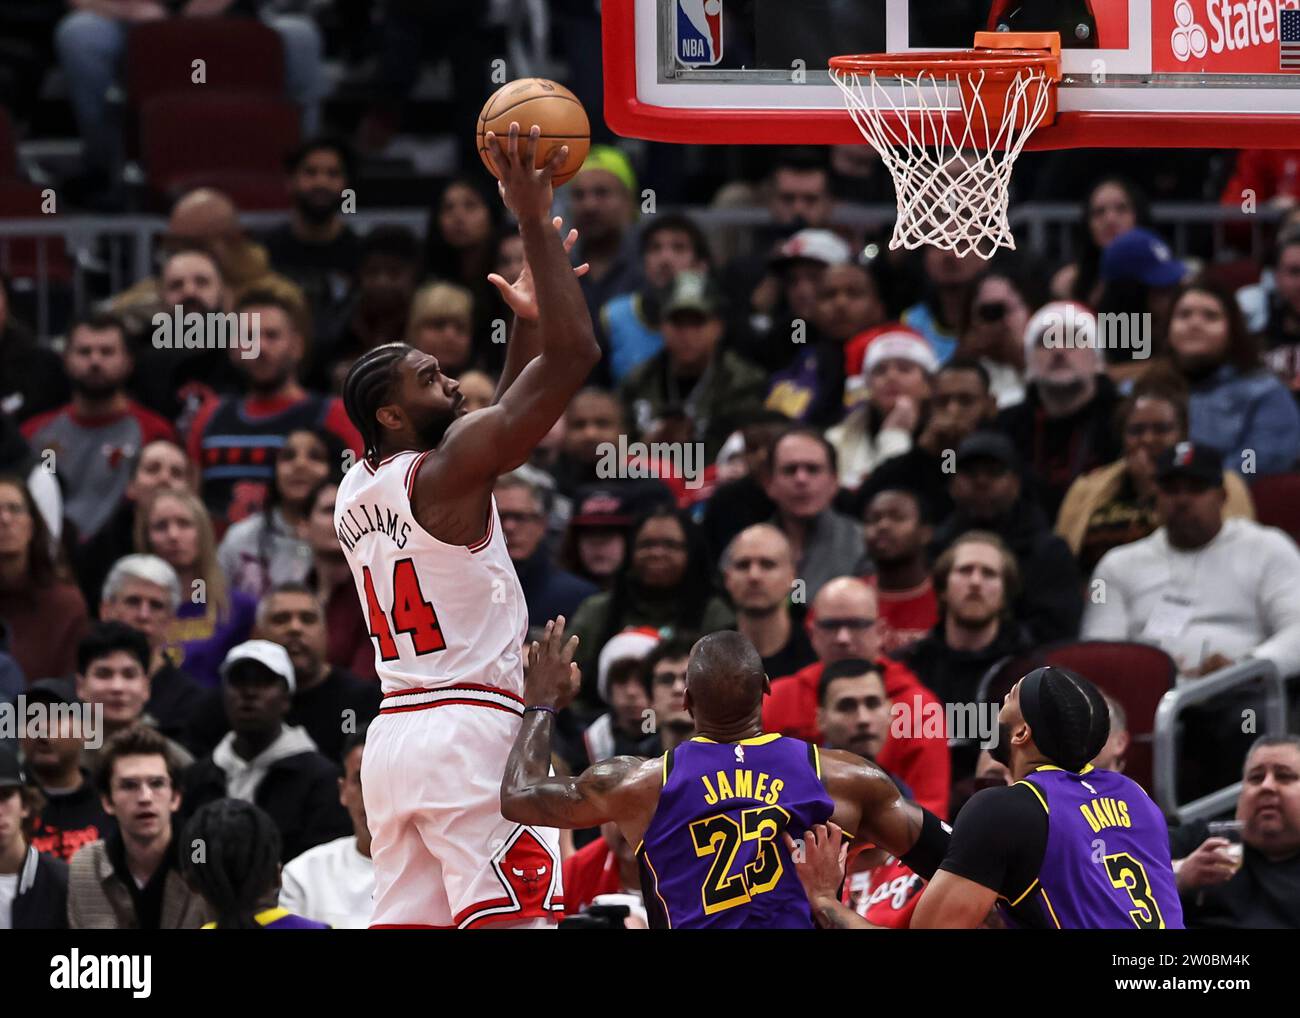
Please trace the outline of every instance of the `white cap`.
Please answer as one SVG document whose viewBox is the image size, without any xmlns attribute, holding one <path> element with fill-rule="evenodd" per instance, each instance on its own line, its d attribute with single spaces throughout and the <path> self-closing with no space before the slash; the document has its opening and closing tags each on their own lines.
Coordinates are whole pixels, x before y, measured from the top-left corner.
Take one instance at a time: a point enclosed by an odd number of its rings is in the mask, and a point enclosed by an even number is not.
<svg viewBox="0 0 1300 1018">
<path fill-rule="evenodd" d="M 889 359 L 898 359 L 910 361 L 918 365 L 928 374 L 933 374 L 939 369 L 938 361 L 928 342 L 917 333 L 899 330 L 885 333 L 872 340 L 867 348 L 864 360 L 863 371 L 864 376 L 869 376 L 873 369 L 883 361 Z"/>
<path fill-rule="evenodd" d="M 806 259 L 821 262 L 829 266 L 845 265 L 851 260 L 852 252 L 849 244 L 830 230 L 810 228 L 798 231 L 780 247 L 779 260 Z"/>
<path fill-rule="evenodd" d="M 286 649 L 279 644 L 266 640 L 255 639 L 244 642 L 232 648 L 226 656 L 220 668 L 220 674 L 224 680 L 230 670 L 238 661 L 249 660 L 257 661 L 285 680 L 291 695 L 296 691 L 295 673 L 293 665 Z"/>
<path fill-rule="evenodd" d="M 742 431 L 735 431 L 725 441 L 716 458 L 717 464 L 723 464 L 734 458 L 742 456 L 746 453 L 745 437 Z"/>
<path fill-rule="evenodd" d="M 1031 363 L 1031 356 L 1035 348 L 1041 345 L 1070 348 L 1088 348 L 1095 351 L 1099 371 L 1104 369 L 1104 355 L 1098 343 L 1098 321 L 1096 315 L 1085 305 L 1072 301 L 1053 301 L 1040 308 L 1027 322 L 1023 339 L 1024 349 L 1027 364 Z M 1032 367 L 1028 373 L 1032 378 Z"/>
<path fill-rule="evenodd" d="M 608 703 L 608 686 L 609 672 L 613 664 L 617 661 L 630 658 L 639 660 L 649 654 L 660 641 L 659 631 L 649 627 L 640 627 L 622 631 L 608 640 L 601 651 L 598 660 L 598 693 L 602 700 Z"/>
</svg>

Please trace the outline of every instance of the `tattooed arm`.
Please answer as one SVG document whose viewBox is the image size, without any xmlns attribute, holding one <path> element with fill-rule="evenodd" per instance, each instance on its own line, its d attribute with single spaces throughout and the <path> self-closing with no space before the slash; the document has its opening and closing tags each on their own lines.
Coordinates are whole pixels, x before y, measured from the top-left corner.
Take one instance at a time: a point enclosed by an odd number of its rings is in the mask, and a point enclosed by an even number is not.
<svg viewBox="0 0 1300 1018">
<path fill-rule="evenodd" d="M 502 816 L 517 823 L 570 829 L 593 827 L 609 821 L 617 822 L 632 846 L 638 844 L 657 804 L 661 770 L 659 762 L 633 757 L 616 757 L 601 761 L 574 778 L 550 775 L 553 710 L 569 702 L 581 679 L 572 657 L 577 645 L 577 636 L 564 641 L 564 616 L 548 623 L 542 640 L 530 646 L 524 686 L 527 706 L 550 709 L 527 710 L 508 759 L 501 787 Z"/>
<path fill-rule="evenodd" d="M 838 929 L 879 929 L 842 904 L 839 898 L 839 889 L 844 879 L 844 866 L 847 848 L 843 841 L 843 830 L 833 823 L 818 826 L 806 832 L 800 845 L 787 833 L 785 837 L 798 876 L 808 898 L 815 921 L 821 928 Z"/>
</svg>

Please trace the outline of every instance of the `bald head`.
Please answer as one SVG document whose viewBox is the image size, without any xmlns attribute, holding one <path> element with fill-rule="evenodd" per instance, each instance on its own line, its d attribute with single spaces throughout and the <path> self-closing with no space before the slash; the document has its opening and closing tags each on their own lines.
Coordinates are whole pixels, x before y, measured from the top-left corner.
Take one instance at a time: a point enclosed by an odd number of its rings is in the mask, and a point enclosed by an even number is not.
<svg viewBox="0 0 1300 1018">
<path fill-rule="evenodd" d="M 758 719 L 767 682 L 761 658 L 751 642 L 739 632 L 723 631 L 702 637 L 691 650 L 686 677 L 686 701 L 701 731 L 729 730 Z"/>
<path fill-rule="evenodd" d="M 227 196 L 211 188 L 198 188 L 182 196 L 173 207 L 168 224 L 168 232 L 173 237 L 192 241 L 211 242 L 227 238 L 239 232 L 236 206 Z"/>
<path fill-rule="evenodd" d="M 727 591 L 739 613 L 744 616 L 767 618 L 782 610 L 788 610 L 787 602 L 795 579 L 795 564 L 790 542 L 780 530 L 769 524 L 757 524 L 742 531 L 727 548 L 722 558 L 724 580 Z"/>
<path fill-rule="evenodd" d="M 760 554 L 793 564 L 793 552 L 789 541 L 779 528 L 769 523 L 759 523 L 746 528 L 735 537 L 724 552 L 722 563 L 724 568 L 729 567 L 736 557 L 749 554 Z"/>
<path fill-rule="evenodd" d="M 838 577 L 825 584 L 813 599 L 810 616 L 810 640 L 819 660 L 827 664 L 850 658 L 857 658 L 873 661 L 879 656 L 881 635 L 877 620 L 877 598 L 874 589 L 862 580 L 852 577 Z"/>
</svg>

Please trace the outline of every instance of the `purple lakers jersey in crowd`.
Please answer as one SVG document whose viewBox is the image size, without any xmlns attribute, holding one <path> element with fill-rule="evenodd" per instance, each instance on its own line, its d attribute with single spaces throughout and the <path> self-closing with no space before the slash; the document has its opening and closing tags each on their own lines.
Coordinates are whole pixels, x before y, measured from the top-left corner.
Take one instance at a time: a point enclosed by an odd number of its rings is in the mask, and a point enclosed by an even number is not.
<svg viewBox="0 0 1300 1018">
<path fill-rule="evenodd" d="M 331 928 L 328 924 L 305 918 L 292 913 L 285 909 L 277 907 L 264 910 L 255 914 L 254 919 L 258 925 L 265 929 L 322 930 Z M 205 929 L 217 929 L 215 922 L 210 922 L 201 927 Z"/>
<path fill-rule="evenodd" d="M 736 743 L 719 743 L 697 736 L 664 755 L 663 783 L 658 806 L 637 853 L 647 911 L 652 928 L 812 928 L 811 909 L 781 835 L 788 830 L 795 839 L 831 816 L 834 804 L 821 783 L 818 749 L 804 741 L 768 734 Z"/>
<path fill-rule="evenodd" d="M 1034 791 L 1048 817 L 1048 839 L 1038 879 L 1012 906 L 1032 907 L 1035 900 L 1045 915 L 1047 928 L 1106 928 L 1183 929 L 1183 915 L 1172 869 L 1167 823 L 1154 803 L 1137 783 L 1119 773 L 1087 767 L 1078 773 L 1044 765 L 1021 781 Z"/>
</svg>

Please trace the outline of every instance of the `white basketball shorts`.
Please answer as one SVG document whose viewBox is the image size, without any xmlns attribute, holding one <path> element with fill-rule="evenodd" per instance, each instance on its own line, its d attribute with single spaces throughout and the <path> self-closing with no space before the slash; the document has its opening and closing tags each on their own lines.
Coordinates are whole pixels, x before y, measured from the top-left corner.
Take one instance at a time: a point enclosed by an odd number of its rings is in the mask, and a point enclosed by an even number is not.
<svg viewBox="0 0 1300 1018">
<path fill-rule="evenodd" d="M 500 814 L 500 786 L 508 755 L 521 722 L 523 703 L 517 696 L 492 687 L 463 684 L 436 689 L 403 691 L 386 695 L 380 714 L 369 726 L 361 775 L 375 874 L 375 894 L 371 928 L 469 928 L 541 918 L 558 921 L 563 905 L 558 831 L 548 828 L 532 828 L 507 821 Z"/>
</svg>

